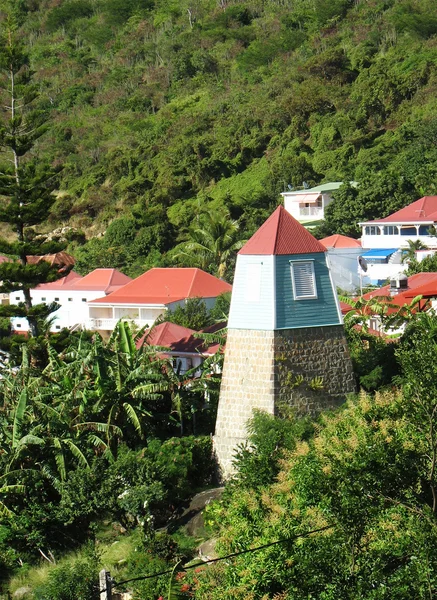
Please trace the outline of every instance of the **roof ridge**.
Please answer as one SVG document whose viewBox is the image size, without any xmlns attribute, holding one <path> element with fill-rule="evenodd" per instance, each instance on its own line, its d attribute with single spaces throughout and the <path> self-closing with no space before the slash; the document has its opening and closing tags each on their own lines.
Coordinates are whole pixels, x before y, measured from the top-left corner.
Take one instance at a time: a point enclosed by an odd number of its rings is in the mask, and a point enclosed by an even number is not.
<svg viewBox="0 0 437 600">
<path fill-rule="evenodd" d="M 195 278 L 197 274 L 198 268 L 192 268 L 194 272 L 193 273 L 192 279 L 188 290 L 188 295 L 190 295 L 192 290 L 194 286 L 194 284 Z"/>
<path fill-rule="evenodd" d="M 281 227 L 281 222 L 283 214 L 285 210 L 283 206 L 281 205 L 280 204 L 280 209 L 278 212 L 278 221 L 275 234 L 275 238 L 273 247 L 274 251 L 275 254 L 276 252 L 278 242 L 278 238 Z"/>
</svg>

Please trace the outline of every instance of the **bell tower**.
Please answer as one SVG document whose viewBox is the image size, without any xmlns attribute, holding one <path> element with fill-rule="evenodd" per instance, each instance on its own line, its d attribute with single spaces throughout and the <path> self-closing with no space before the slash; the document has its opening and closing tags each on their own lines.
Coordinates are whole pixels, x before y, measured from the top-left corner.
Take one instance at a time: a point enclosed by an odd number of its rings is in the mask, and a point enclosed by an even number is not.
<svg viewBox="0 0 437 600">
<path fill-rule="evenodd" d="M 275 415 L 283 404 L 289 404 L 300 414 L 309 413 L 314 414 L 343 402 L 347 393 L 355 391 L 355 384 L 338 301 L 327 261 L 325 247 L 319 242 L 280 205 L 238 253 L 228 326 L 228 332 L 214 443 L 216 453 L 224 477 L 232 471 L 232 458 L 237 445 L 247 439 L 246 424 L 255 409 L 263 410 Z"/>
</svg>

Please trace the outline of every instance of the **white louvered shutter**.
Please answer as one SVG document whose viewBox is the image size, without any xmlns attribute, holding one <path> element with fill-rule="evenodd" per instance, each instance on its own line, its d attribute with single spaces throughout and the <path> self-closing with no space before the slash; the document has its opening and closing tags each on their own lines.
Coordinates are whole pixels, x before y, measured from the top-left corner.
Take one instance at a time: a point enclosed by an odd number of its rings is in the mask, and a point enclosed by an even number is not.
<svg viewBox="0 0 437 600">
<path fill-rule="evenodd" d="M 295 262 L 291 263 L 293 282 L 293 288 L 295 299 L 312 299 L 317 298 L 317 294 L 314 270 L 314 265 L 312 261 L 304 261 L 300 262 Z"/>
</svg>

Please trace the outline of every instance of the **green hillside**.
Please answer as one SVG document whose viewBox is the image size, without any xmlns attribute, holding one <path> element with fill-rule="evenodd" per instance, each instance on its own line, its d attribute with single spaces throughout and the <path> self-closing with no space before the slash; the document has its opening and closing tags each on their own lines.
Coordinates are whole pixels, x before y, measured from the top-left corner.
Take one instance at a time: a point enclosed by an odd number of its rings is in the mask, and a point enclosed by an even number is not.
<svg viewBox="0 0 437 600">
<path fill-rule="evenodd" d="M 88 270 L 96 266 L 117 266 L 134 275 L 149 266 L 174 263 L 169 253 L 189 225 L 201 222 L 203 212 L 226 212 L 239 221 L 242 239 L 251 234 L 280 200 L 279 193 L 289 185 L 299 187 L 328 181 L 357 180 L 360 188 L 340 190 L 321 233 L 357 234 L 356 219 L 383 216 L 426 194 L 436 194 L 437 76 L 437 9 L 433 0 L 19 0 L 13 8 L 39 90 L 38 107 L 49 117 L 50 127 L 34 151 L 54 166 L 62 165 L 57 199 L 46 230 L 68 225 L 81 229 L 89 240 L 110 227 L 107 236 L 81 247 L 74 241 L 70 248 L 79 260 L 79 269 Z"/>
</svg>

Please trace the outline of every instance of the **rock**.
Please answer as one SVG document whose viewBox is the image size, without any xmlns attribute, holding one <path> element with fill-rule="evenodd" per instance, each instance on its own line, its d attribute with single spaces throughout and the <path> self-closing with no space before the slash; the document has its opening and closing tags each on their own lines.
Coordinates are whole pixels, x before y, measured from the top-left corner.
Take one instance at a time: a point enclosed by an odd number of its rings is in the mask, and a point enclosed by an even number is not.
<svg viewBox="0 0 437 600">
<path fill-rule="evenodd" d="M 201 560 L 206 561 L 212 560 L 219 557 L 217 553 L 216 554 L 215 548 L 217 540 L 214 538 L 206 541 L 199 546 L 198 551 L 199 556 Z"/>
<path fill-rule="evenodd" d="M 17 588 L 17 589 L 13 594 L 13 598 L 14 598 L 18 599 L 23 598 L 28 594 L 32 592 L 32 590 L 30 587 L 24 586 L 23 587 Z"/>
</svg>

